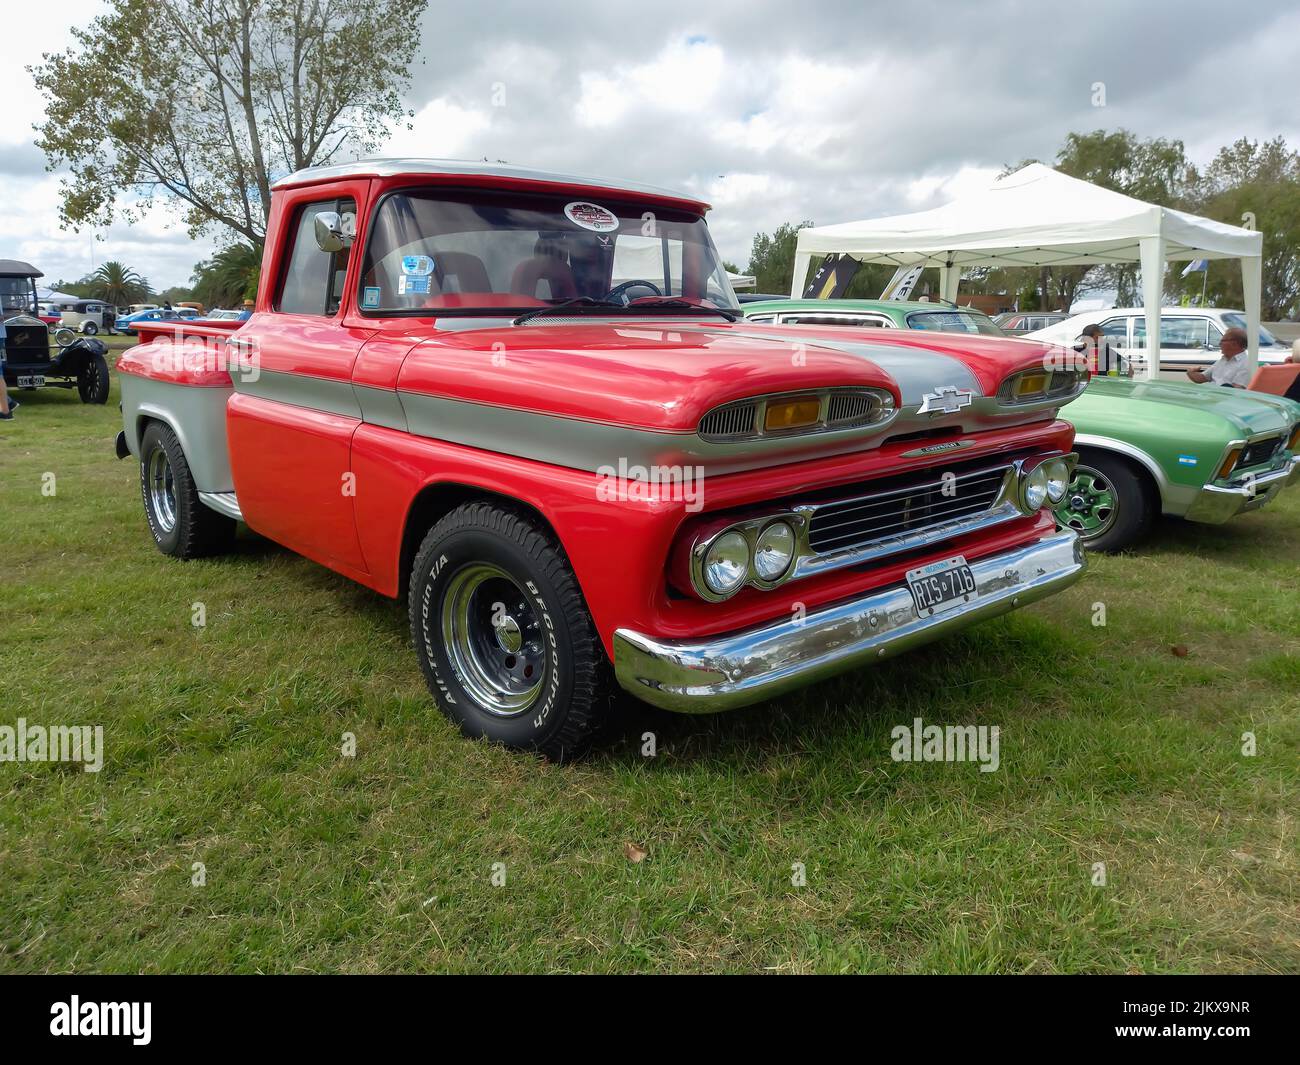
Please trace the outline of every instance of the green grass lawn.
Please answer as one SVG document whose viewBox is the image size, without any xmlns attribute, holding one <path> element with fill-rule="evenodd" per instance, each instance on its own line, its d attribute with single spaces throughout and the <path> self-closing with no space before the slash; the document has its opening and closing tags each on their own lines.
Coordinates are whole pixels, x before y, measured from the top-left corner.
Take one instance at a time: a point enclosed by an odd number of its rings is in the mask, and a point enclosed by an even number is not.
<svg viewBox="0 0 1300 1065">
<path fill-rule="evenodd" d="M 16 421 L 0 424 L 0 534 L 6 566 L 0 593 L 0 724 L 103 724 L 106 756 L 98 775 L 67 765 L 0 763 L 0 971 L 773 971 L 1152 972 L 1300 970 L 1300 593 L 1300 492 L 1220 529 L 1165 522 L 1145 548 L 1124 557 L 1094 559 L 1088 578 L 1061 596 L 924 650 L 767 705 L 712 718 L 679 718 L 630 707 L 615 734 L 586 761 L 562 767 L 466 740 L 436 712 L 415 664 L 403 608 L 246 532 L 234 557 L 185 565 L 158 554 L 145 527 L 134 464 L 114 460 L 111 441 L 119 425 L 116 378 L 108 407 L 83 407 L 72 392 L 26 393 Z M 1002 768 L 892 762 L 890 730 L 919 716 L 929 723 L 999 725 Z M 643 732 L 657 734 L 658 756 L 642 757 Z M 1240 753 L 1244 731 L 1258 736 L 1255 757 Z M 807 886 L 791 884 L 793 862 L 806 865 Z M 346 732 L 357 736 L 356 758 L 340 754 Z M 205 604 L 206 627 L 191 625 L 194 603 Z M 56 495 L 42 496 L 43 474 L 55 474 Z M 1094 604 L 1105 603 L 1107 625 L 1093 626 Z M 649 853 L 633 863 L 628 843 Z"/>
</svg>

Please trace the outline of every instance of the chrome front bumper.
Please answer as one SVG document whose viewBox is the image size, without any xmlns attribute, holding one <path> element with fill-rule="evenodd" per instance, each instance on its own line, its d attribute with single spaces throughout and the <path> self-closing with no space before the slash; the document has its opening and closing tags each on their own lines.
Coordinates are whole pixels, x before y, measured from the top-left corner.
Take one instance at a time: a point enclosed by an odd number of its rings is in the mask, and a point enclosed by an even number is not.
<svg viewBox="0 0 1300 1065">
<path fill-rule="evenodd" d="M 1082 544 L 1074 531 L 1057 532 L 1032 544 L 970 563 L 978 594 L 973 601 L 932 617 L 918 618 L 910 591 L 905 585 L 877 591 L 862 598 L 825 607 L 798 620 L 792 618 L 738 632 L 693 641 L 659 640 L 623 628 L 614 634 L 614 666 L 619 685 L 642 700 L 670 711 L 705 714 L 755 703 L 920 645 L 1056 593 L 1080 578 L 1086 567 Z"/>
<path fill-rule="evenodd" d="M 1285 466 L 1267 473 L 1254 476 L 1251 482 L 1225 487 L 1207 485 L 1201 489 L 1184 516 L 1189 521 L 1210 524 L 1220 524 L 1241 513 L 1257 509 L 1272 501 L 1283 488 L 1300 479 L 1300 456 L 1292 456 Z"/>
</svg>

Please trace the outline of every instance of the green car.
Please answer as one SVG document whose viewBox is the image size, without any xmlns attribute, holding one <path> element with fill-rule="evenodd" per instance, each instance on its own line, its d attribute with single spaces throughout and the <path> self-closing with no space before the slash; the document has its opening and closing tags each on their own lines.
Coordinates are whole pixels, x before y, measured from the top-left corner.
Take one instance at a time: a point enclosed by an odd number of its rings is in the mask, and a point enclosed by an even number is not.
<svg viewBox="0 0 1300 1065">
<path fill-rule="evenodd" d="M 1077 427 L 1076 449 L 1081 457 L 1068 493 L 1056 511 L 1058 522 L 1079 532 L 1091 550 L 1120 550 L 1142 537 L 1159 513 L 1213 525 L 1267 504 L 1288 484 L 1300 482 L 1300 404 L 1270 394 L 1191 383 L 1098 376 L 1069 407 L 1066 417 Z M 998 326 L 978 310 L 928 302 L 861 300 L 775 300 L 749 303 L 742 308 L 747 320 L 778 325 L 834 325 L 857 328 L 896 328 L 1002 335 Z"/>
</svg>

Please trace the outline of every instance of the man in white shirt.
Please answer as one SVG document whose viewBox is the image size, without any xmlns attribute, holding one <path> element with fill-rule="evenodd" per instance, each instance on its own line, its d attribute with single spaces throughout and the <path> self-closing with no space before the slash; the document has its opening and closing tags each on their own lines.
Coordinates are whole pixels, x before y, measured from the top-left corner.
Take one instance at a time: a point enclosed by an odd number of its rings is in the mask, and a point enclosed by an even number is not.
<svg viewBox="0 0 1300 1065">
<path fill-rule="evenodd" d="M 1206 371 L 1191 367 L 1186 371 L 1189 379 L 1197 383 L 1209 383 L 1245 389 L 1249 382 L 1248 367 L 1246 354 L 1247 338 L 1245 331 L 1240 328 L 1234 327 L 1227 330 L 1223 335 L 1220 342 L 1221 357 Z"/>
</svg>

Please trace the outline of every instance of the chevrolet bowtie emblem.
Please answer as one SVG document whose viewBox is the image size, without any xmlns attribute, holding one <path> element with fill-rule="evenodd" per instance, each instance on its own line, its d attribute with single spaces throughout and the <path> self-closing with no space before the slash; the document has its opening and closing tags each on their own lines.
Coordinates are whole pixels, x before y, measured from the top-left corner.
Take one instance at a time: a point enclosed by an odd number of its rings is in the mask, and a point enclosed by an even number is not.
<svg viewBox="0 0 1300 1065">
<path fill-rule="evenodd" d="M 917 413 L 942 414 L 951 414 L 956 412 L 972 403 L 973 393 L 968 390 L 959 389 L 953 386 L 943 386 L 925 395 Z"/>
</svg>

